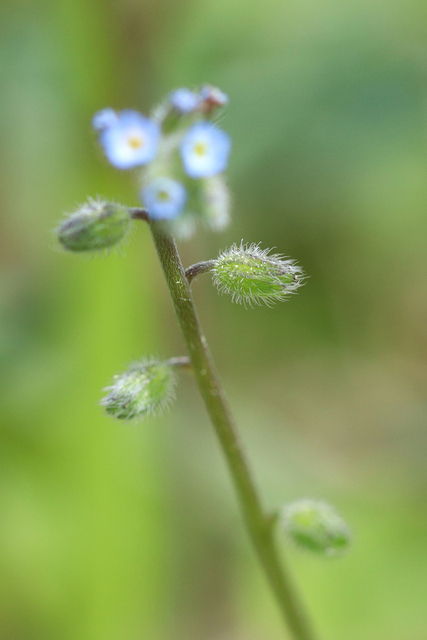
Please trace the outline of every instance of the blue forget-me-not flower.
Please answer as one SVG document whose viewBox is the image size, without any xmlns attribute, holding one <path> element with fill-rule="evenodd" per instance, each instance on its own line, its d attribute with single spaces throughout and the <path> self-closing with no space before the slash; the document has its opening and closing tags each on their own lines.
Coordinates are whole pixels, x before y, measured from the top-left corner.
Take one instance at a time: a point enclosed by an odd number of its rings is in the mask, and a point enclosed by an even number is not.
<svg viewBox="0 0 427 640">
<path fill-rule="evenodd" d="M 153 220 L 170 219 L 175 218 L 181 214 L 185 206 L 187 198 L 187 191 L 183 184 L 170 178 L 164 177 L 158 177 L 142 189 L 141 194 L 141 198 L 148 211 L 149 215 Z"/>
<path fill-rule="evenodd" d="M 212 123 L 207 121 L 203 121 L 195 124 L 188 130 L 181 143 L 180 150 L 181 156 L 186 173 L 192 178 L 200 178 L 211 177 L 221 172 L 227 167 L 229 154 L 231 146 L 231 142 L 230 138 L 227 134 Z"/>
<path fill-rule="evenodd" d="M 158 123 L 133 110 L 124 110 L 118 113 L 115 118 L 110 118 L 109 110 L 104 110 L 95 115 L 93 123 L 96 128 L 101 128 L 99 139 L 107 158 L 112 165 L 120 169 L 130 169 L 151 162 L 157 154 L 161 131 Z"/>
<path fill-rule="evenodd" d="M 171 93 L 169 97 L 170 103 L 176 110 L 182 114 L 187 114 L 192 112 L 197 109 L 201 101 L 199 95 L 189 89 L 185 88 L 179 88 Z"/>
</svg>

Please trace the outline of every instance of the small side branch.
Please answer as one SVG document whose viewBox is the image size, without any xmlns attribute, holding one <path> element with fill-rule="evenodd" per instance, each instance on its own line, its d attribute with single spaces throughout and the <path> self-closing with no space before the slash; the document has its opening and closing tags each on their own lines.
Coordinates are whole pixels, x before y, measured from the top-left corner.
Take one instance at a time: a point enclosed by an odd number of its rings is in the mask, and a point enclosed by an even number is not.
<svg viewBox="0 0 427 640">
<path fill-rule="evenodd" d="M 192 367 L 191 362 L 189 357 L 185 356 L 182 356 L 178 357 L 173 357 L 166 361 L 168 365 L 182 369 L 191 369 Z"/>
<path fill-rule="evenodd" d="M 211 270 L 215 263 L 214 259 L 209 261 L 200 262 L 190 266 L 185 271 L 185 275 L 188 282 L 191 283 L 194 278 L 198 275 L 206 272 Z"/>
<path fill-rule="evenodd" d="M 149 222 L 149 218 L 147 210 L 143 208 L 139 208 L 135 207 L 136 208 L 129 208 L 129 212 L 132 219 L 146 221 L 144 222 Z"/>
</svg>

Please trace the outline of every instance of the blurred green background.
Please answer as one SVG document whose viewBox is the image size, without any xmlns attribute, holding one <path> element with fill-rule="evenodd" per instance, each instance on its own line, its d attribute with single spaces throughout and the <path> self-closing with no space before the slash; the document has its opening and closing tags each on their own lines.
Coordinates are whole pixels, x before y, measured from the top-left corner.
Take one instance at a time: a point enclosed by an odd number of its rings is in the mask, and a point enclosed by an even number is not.
<svg viewBox="0 0 427 640">
<path fill-rule="evenodd" d="M 146 112 L 171 89 L 210 81 L 225 90 L 232 100 L 223 124 L 234 140 L 229 182 L 234 194 L 234 222 L 222 236 L 203 233 L 180 247 L 186 264 L 210 258 L 234 241 L 263 242 L 297 259 L 311 277 L 299 295 L 273 309 L 246 310 L 217 295 L 206 275 L 193 285 L 197 304 L 267 505 L 311 495 L 332 502 L 355 530 L 353 553 L 340 561 L 327 562 L 284 548 L 320 634 L 326 640 L 425 640 L 427 636 L 427 467 L 426 463 L 427 301 L 427 5 L 419 0 L 298 0 L 187 0 L 179 3 L 168 0 L 3 0 L 0 11 L 0 139 L 1 143 L 0 314 L 0 637 L 5 640 L 274 640 L 285 638 L 280 618 L 249 545 L 221 456 L 191 376 L 184 376 L 173 412 L 135 426 L 110 421 L 97 405 L 101 389 L 135 357 L 153 353 L 168 357 L 184 351 L 147 228 L 141 224 L 124 252 L 88 259 L 57 252 L 50 229 L 88 195 L 99 194 L 137 206 L 136 190 L 130 175 L 113 170 L 102 157 L 90 127 L 91 114 L 104 106 L 136 108 Z"/>
</svg>

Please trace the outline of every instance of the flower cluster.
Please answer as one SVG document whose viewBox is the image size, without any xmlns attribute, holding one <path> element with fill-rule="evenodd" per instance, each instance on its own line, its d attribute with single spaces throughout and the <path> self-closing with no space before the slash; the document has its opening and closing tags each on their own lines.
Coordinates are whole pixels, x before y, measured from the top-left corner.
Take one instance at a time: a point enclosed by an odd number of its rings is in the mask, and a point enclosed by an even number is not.
<svg viewBox="0 0 427 640">
<path fill-rule="evenodd" d="M 227 223 L 230 199 L 223 173 L 227 167 L 231 144 L 229 136 L 212 121 L 216 113 L 228 104 L 228 97 L 217 88 L 205 84 L 198 92 L 183 88 L 174 91 L 149 117 L 130 109 L 119 112 L 106 108 L 96 113 L 92 122 L 108 160 L 115 167 L 124 170 L 140 168 L 140 198 L 145 208 L 125 206 L 105 200 L 90 199 L 58 226 L 55 233 L 62 247 L 69 252 L 94 252 L 112 248 L 128 235 L 133 220 L 148 220 L 189 355 L 162 360 L 151 357 L 135 362 L 124 372 L 115 376 L 100 403 L 112 418 L 124 421 L 135 420 L 158 414 L 174 400 L 178 369 L 192 369 L 228 462 L 246 518 L 250 534 L 267 574 L 279 587 L 275 591 L 297 637 L 312 637 L 295 596 L 280 565 L 274 544 L 272 527 L 279 518 L 285 534 L 300 548 L 325 556 L 340 556 L 351 543 L 351 533 L 346 523 L 329 504 L 314 500 L 299 500 L 285 506 L 281 512 L 267 513 L 257 497 L 230 413 L 194 308 L 190 285 L 196 275 L 212 271 L 214 284 L 220 292 L 230 294 L 233 301 L 251 306 L 264 303 L 270 305 L 296 292 L 304 280 L 303 271 L 296 263 L 257 244 L 234 244 L 215 259 L 195 264 L 184 270 L 172 238 L 157 223 L 171 226 L 173 235 L 190 235 L 199 219 L 214 229 L 220 229 Z"/>
<path fill-rule="evenodd" d="M 213 229 L 223 228 L 228 221 L 230 200 L 223 174 L 228 165 L 231 143 L 229 135 L 216 125 L 215 116 L 228 102 L 228 96 L 216 87 L 206 85 L 195 91 L 183 87 L 170 93 L 166 101 L 154 110 L 150 117 L 129 109 L 117 112 L 110 108 L 106 108 L 96 113 L 92 121 L 93 128 L 98 132 L 99 141 L 109 162 L 116 168 L 124 170 L 140 168 L 140 201 L 147 208 L 150 219 L 166 221 L 175 235 L 182 237 L 191 235 L 196 223 L 200 220 Z"/>
</svg>

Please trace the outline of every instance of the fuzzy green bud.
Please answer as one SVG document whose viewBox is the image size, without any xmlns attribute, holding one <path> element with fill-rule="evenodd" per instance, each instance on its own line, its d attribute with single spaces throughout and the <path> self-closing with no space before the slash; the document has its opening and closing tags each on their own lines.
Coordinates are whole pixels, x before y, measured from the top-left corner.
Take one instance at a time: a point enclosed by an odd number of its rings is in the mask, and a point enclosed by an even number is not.
<svg viewBox="0 0 427 640">
<path fill-rule="evenodd" d="M 212 271 L 214 284 L 220 292 L 230 294 L 234 302 L 241 303 L 251 306 L 264 303 L 269 306 L 278 301 L 284 300 L 301 286 L 304 276 L 302 269 L 295 262 L 277 254 L 271 254 L 269 249 L 262 250 L 258 244 L 243 244 L 239 246 L 235 244 L 220 254 L 218 258 L 213 261 Z"/>
<path fill-rule="evenodd" d="M 326 503 L 310 499 L 302 499 L 285 506 L 283 510 L 281 520 L 283 528 L 290 538 L 300 547 L 318 554 L 332 557 L 340 555 L 348 549 L 351 541 L 351 533 L 347 524 L 336 512 L 333 507 Z"/>
<path fill-rule="evenodd" d="M 106 201 L 89 199 L 82 207 L 65 219 L 56 231 L 59 241 L 66 250 L 77 252 L 85 252 L 96 251 L 112 247 L 123 239 L 130 229 L 131 217 L 128 208 L 122 205 Z"/>
<path fill-rule="evenodd" d="M 171 403 L 175 396 L 176 378 L 173 367 L 170 363 L 151 358 L 134 364 L 125 372 L 114 377 L 114 383 L 105 389 L 109 394 L 99 403 L 104 406 L 107 412 L 115 418 L 127 420 L 158 414 Z"/>
</svg>

